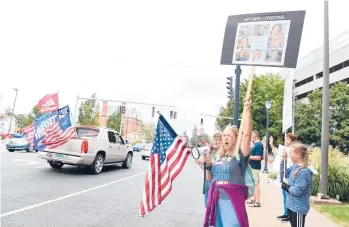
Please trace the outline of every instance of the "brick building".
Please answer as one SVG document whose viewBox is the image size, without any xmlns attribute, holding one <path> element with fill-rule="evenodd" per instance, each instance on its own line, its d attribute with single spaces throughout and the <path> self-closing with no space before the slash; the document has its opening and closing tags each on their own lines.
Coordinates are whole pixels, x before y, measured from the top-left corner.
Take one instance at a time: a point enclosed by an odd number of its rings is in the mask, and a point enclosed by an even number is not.
<svg viewBox="0 0 349 227">
<path fill-rule="evenodd" d="M 140 113 L 135 109 L 133 108 L 127 108 L 126 106 L 126 111 L 123 117 L 123 130 L 122 134 L 125 139 L 126 139 L 130 142 L 137 140 L 141 140 L 142 138 L 141 134 L 143 123 L 141 119 Z M 119 105 L 113 105 L 107 102 L 103 102 L 100 112 L 98 120 L 101 127 L 106 127 L 106 126 L 109 116 L 118 111 L 120 107 Z"/>
</svg>

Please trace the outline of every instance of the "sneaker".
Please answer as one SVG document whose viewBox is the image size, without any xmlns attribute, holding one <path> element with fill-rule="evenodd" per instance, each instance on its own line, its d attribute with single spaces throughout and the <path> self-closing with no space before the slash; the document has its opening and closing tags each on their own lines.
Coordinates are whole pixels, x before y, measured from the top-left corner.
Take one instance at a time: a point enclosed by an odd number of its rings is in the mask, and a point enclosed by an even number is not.
<svg viewBox="0 0 349 227">
<path fill-rule="evenodd" d="M 255 202 L 255 203 L 249 206 L 250 207 L 261 207 L 261 204 L 257 202 Z"/>
<path fill-rule="evenodd" d="M 290 222 L 290 218 L 288 217 L 281 219 L 281 222 L 286 223 L 286 222 Z"/>
<path fill-rule="evenodd" d="M 288 215 L 280 215 L 282 216 L 278 216 L 277 219 L 283 219 L 288 217 Z"/>
<path fill-rule="evenodd" d="M 245 202 L 248 204 L 254 204 L 256 202 L 254 200 L 250 200 L 250 201 Z"/>
</svg>

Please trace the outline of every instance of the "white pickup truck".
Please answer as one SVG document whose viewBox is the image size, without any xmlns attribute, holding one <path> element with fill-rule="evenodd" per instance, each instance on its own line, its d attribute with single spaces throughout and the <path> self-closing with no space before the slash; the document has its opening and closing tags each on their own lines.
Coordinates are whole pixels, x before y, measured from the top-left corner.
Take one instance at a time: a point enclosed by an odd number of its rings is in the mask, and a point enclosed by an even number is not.
<svg viewBox="0 0 349 227">
<path fill-rule="evenodd" d="M 132 163 L 133 153 L 132 147 L 128 147 L 125 141 L 118 133 L 111 129 L 88 126 L 77 125 L 75 127 L 77 135 L 66 143 L 65 144 L 54 149 L 45 149 L 45 151 L 41 153 L 40 158 L 47 160 L 51 167 L 55 169 L 60 169 L 65 164 L 69 165 L 86 166 L 90 168 L 93 174 L 98 174 L 102 172 L 103 166 L 121 163 L 123 168 L 130 168 Z"/>
</svg>

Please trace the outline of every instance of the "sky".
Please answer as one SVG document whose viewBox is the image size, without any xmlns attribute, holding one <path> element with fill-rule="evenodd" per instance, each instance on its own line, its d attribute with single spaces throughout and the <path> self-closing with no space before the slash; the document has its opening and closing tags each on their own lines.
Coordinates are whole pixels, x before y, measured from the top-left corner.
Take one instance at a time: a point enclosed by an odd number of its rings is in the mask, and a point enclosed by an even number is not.
<svg viewBox="0 0 349 227">
<path fill-rule="evenodd" d="M 252 13 L 297 10 L 306 10 L 306 14 L 299 55 L 300 58 L 323 44 L 323 1 L 287 0 L 245 0 L 240 3 L 236 1 L 188 0 L 166 1 L 156 0 L 110 1 L 71 0 L 53 1 L 43 0 L 21 1 L 1 1 L 0 6 L 0 29 L 2 33 L 0 38 L 0 112 L 13 105 L 15 93 L 11 88 L 19 88 L 15 113 L 28 113 L 44 95 L 59 91 L 60 106 L 70 105 L 74 112 L 76 96 L 88 97 L 95 92 L 98 98 L 120 101 L 127 101 L 176 106 L 157 108 L 169 121 L 178 134 L 182 134 L 185 130 L 190 134 L 195 124 L 200 125 L 201 114 L 218 115 L 219 108 L 227 103 L 226 77 L 233 75 L 235 66 L 220 66 L 220 58 L 226 21 L 229 15 Z M 342 19 L 348 13 L 343 4 L 344 0 L 329 0 L 330 38 L 337 36 L 349 27 Z M 143 121 L 156 123 L 157 119 L 151 117 L 152 106 L 130 104 L 126 107 L 137 108 L 141 113 Z M 215 117 L 203 117 L 205 132 L 211 135 L 214 131 Z M 256 67 L 256 74 L 268 72 L 278 73 L 282 68 Z M 168 116 L 171 110 L 177 111 L 177 120 L 170 120 Z M 249 67 L 242 67 L 242 78 L 248 77 Z"/>
</svg>

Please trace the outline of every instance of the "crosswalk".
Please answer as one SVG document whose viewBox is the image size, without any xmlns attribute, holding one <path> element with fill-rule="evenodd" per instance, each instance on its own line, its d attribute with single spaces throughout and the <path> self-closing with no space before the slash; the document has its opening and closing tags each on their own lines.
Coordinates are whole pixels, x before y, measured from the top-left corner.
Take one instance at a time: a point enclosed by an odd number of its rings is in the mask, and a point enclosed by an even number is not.
<svg viewBox="0 0 349 227">
<path fill-rule="evenodd" d="M 49 168 L 50 166 L 46 163 L 39 160 L 35 161 L 36 160 L 26 159 L 18 158 L 14 158 L 13 161 L 16 166 L 22 167 L 26 167 L 41 168 Z"/>
</svg>

